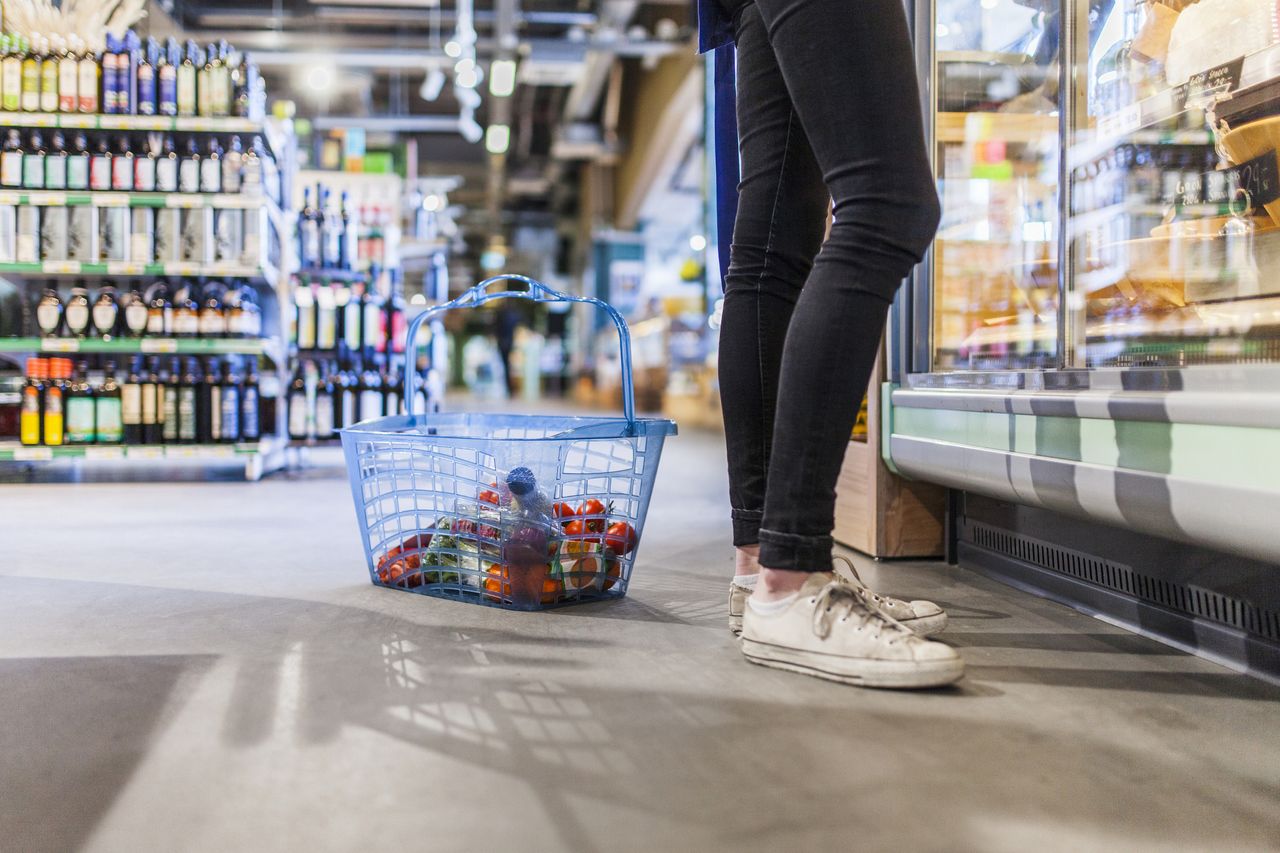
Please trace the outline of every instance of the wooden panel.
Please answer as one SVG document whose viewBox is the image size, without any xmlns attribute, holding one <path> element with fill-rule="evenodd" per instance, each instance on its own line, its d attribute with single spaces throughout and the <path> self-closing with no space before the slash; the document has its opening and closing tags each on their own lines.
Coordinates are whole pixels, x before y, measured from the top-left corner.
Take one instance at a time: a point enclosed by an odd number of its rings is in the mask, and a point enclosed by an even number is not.
<svg viewBox="0 0 1280 853">
<path fill-rule="evenodd" d="M 875 465 L 874 452 L 868 443 L 850 441 L 837 485 L 837 498 L 834 536 L 837 541 L 865 553 L 875 553 L 874 503 L 869 497 L 875 493 Z"/>
</svg>

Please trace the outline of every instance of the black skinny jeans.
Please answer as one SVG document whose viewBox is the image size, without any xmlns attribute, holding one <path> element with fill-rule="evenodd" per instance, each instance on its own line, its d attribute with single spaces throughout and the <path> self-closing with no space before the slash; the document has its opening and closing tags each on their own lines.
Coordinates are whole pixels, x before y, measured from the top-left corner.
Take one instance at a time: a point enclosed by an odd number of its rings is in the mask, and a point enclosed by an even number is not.
<svg viewBox="0 0 1280 853">
<path fill-rule="evenodd" d="M 836 482 L 863 392 L 867 387 L 893 295 L 930 244 L 939 220 L 939 202 L 927 159 L 911 43 L 902 0 L 720 0 L 734 20 L 738 68 L 737 112 L 742 173 L 720 334 L 720 385 L 726 427 L 735 546 L 760 544 L 760 565 L 774 569 L 830 570 Z M 823 242 L 828 202 L 833 201 L 834 223 Z"/>
</svg>

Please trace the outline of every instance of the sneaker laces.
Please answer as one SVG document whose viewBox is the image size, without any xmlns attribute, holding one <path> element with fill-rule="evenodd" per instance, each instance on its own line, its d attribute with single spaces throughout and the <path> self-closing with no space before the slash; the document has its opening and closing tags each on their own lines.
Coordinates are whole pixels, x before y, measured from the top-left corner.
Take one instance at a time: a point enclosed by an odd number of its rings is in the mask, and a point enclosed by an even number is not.
<svg viewBox="0 0 1280 853">
<path fill-rule="evenodd" d="M 869 607 L 873 608 L 889 619 L 894 618 L 882 609 L 890 604 L 890 597 L 881 595 L 871 590 L 861 579 L 852 560 L 844 555 L 834 555 L 832 560 L 838 560 L 845 566 L 852 577 L 847 577 L 837 572 L 834 573 L 836 578 L 841 582 L 853 588 Z"/>
<path fill-rule="evenodd" d="M 861 625 L 874 625 L 876 639 L 887 630 L 910 637 L 915 636 L 911 630 L 864 599 L 855 586 L 841 580 L 833 580 L 825 585 L 814 598 L 815 606 L 812 625 L 815 635 L 824 640 L 830 635 L 835 620 L 844 621 L 855 615 L 861 618 Z"/>
</svg>

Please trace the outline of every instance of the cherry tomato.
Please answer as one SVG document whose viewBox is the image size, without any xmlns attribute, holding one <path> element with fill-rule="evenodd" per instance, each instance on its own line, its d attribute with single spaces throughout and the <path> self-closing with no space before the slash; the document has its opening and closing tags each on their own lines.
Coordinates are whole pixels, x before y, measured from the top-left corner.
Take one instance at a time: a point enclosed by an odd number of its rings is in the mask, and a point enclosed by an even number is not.
<svg viewBox="0 0 1280 853">
<path fill-rule="evenodd" d="M 488 490 L 483 490 L 478 496 L 478 501 L 495 505 L 500 505 L 500 496 L 496 491 Z M 490 485 L 496 489 L 497 483 L 492 481 Z"/>
<path fill-rule="evenodd" d="M 604 540 L 607 547 L 620 554 L 626 554 L 633 550 L 637 543 L 637 535 L 635 529 L 628 523 L 619 521 L 609 525 Z"/>
<path fill-rule="evenodd" d="M 571 519 L 577 515 L 575 508 L 571 504 L 563 502 L 556 502 L 553 506 L 553 513 L 556 518 L 563 519 Z M 568 523 L 567 521 L 562 523 Z"/>
<path fill-rule="evenodd" d="M 585 536 L 587 532 L 584 522 L 578 518 L 565 524 L 564 528 L 564 532 L 567 537 L 574 538 L 580 538 Z"/>
<path fill-rule="evenodd" d="M 592 532 L 604 532 L 606 525 L 605 515 L 607 511 L 604 503 L 597 499 L 589 499 L 579 507 L 577 515 L 586 518 L 587 529 Z"/>
</svg>

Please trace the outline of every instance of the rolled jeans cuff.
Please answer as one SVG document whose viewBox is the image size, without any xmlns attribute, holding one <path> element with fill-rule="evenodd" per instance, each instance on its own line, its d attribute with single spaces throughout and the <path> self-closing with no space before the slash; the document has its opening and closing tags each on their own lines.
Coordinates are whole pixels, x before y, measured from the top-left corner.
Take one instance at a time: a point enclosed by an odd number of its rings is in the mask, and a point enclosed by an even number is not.
<svg viewBox="0 0 1280 853">
<path fill-rule="evenodd" d="M 757 510 L 746 510 L 732 509 L 731 514 L 733 529 L 733 546 L 740 547 L 755 545 L 759 543 L 759 534 L 763 511 Z"/>
<path fill-rule="evenodd" d="M 759 533 L 760 550 L 759 565 L 772 569 L 817 572 L 831 571 L 834 540 L 830 535 L 814 536 L 784 533 L 760 528 Z"/>
</svg>

